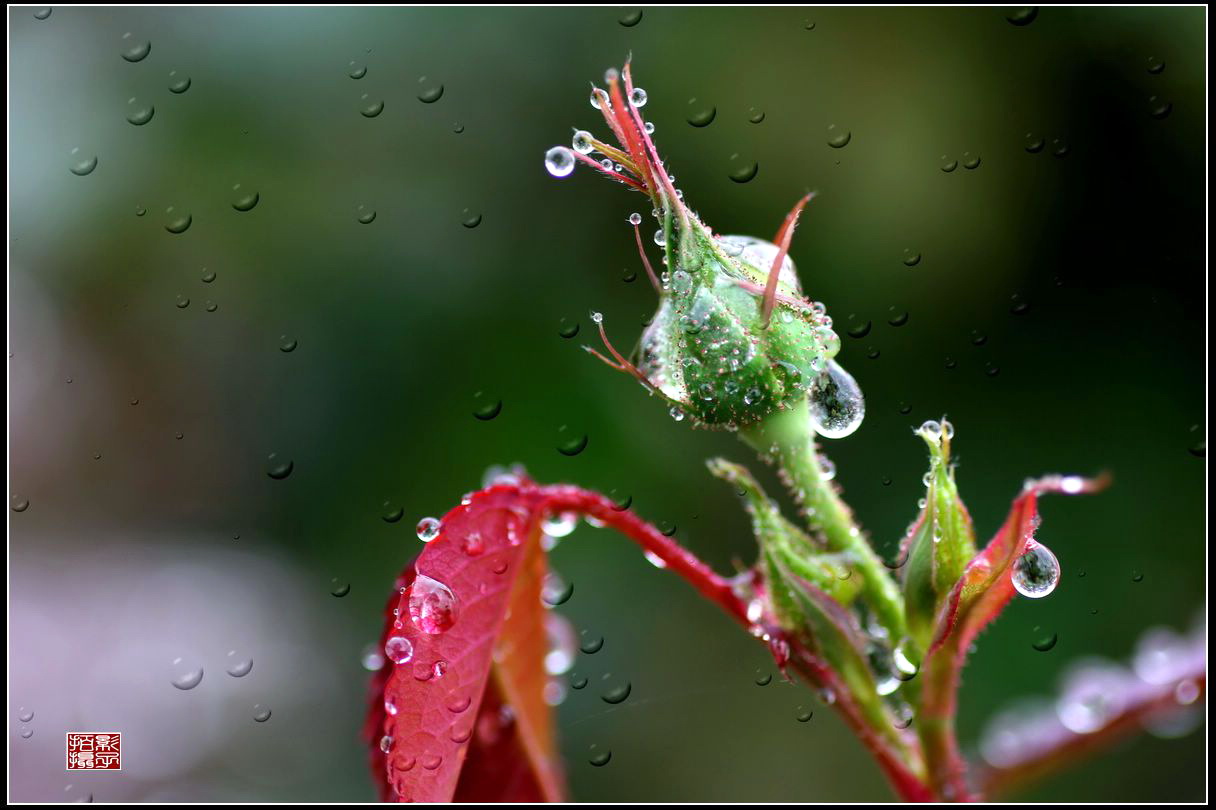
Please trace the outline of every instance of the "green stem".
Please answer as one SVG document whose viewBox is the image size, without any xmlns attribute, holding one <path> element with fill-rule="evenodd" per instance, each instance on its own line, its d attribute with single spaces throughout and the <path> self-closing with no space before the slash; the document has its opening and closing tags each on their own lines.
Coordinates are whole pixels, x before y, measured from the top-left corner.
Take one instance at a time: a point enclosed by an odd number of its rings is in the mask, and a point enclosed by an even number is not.
<svg viewBox="0 0 1216 810">
<path fill-rule="evenodd" d="M 812 531 L 822 536 L 829 551 L 850 553 L 863 580 L 863 597 L 879 622 L 888 632 L 893 645 L 906 635 L 902 597 L 897 585 L 878 556 L 869 545 L 853 517 L 852 512 L 830 480 L 823 476 L 814 441 L 807 402 L 803 400 L 794 405 L 775 411 L 762 421 L 740 429 L 739 436 L 764 457 L 776 463 L 785 483 L 802 509 Z"/>
</svg>

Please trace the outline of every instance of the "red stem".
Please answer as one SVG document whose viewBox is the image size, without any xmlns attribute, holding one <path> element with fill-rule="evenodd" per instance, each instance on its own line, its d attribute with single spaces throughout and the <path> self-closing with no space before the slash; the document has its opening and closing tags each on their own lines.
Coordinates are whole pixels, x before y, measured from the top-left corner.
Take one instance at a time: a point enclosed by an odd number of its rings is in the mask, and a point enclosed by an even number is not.
<svg viewBox="0 0 1216 810">
<path fill-rule="evenodd" d="M 708 599 L 749 630 L 755 630 L 756 624 L 748 619 L 746 602 L 735 590 L 732 580 L 720 576 L 691 552 L 630 511 L 619 509 L 612 500 L 600 494 L 569 485 L 553 485 L 540 488 L 542 509 L 553 512 L 575 511 L 592 517 L 624 534 L 659 559 Z M 844 685 L 837 679 L 834 672 L 796 638 L 789 637 L 775 628 L 760 628 L 759 636 L 767 641 L 782 667 L 788 662 L 814 687 L 831 690 L 836 697 L 833 705 L 874 756 L 896 792 L 904 801 L 934 801 L 934 797 L 926 785 L 909 767 L 865 722 Z"/>
</svg>

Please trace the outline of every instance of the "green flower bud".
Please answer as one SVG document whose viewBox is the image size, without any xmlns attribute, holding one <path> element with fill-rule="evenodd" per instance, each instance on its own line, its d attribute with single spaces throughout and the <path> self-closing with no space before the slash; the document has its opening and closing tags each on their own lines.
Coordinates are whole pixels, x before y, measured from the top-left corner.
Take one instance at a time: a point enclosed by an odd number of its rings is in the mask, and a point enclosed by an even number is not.
<svg viewBox="0 0 1216 810">
<path fill-rule="evenodd" d="M 656 276 L 643 248 L 640 213 L 629 217 L 647 273 L 659 296 L 658 310 L 642 336 L 637 360 L 626 359 L 611 346 L 600 317 L 595 319 L 611 358 L 592 352 L 613 367 L 632 374 L 671 405 L 673 412 L 706 426 L 738 430 L 810 398 L 821 434 L 834 438 L 846 435 L 859 425 L 864 408 L 855 381 L 832 361 L 841 345 L 822 304 L 805 298 L 788 250 L 801 211 L 813 195 L 808 194 L 790 211 L 773 242 L 742 236 L 717 236 L 688 208 L 650 138 L 653 127 L 642 120 L 639 109 L 646 101 L 646 93 L 633 85 L 629 66 L 607 72 L 608 90 L 593 88 L 591 102 L 603 115 L 619 146 L 601 142 L 585 130 L 576 131 L 571 148 L 556 146 L 547 152 L 545 164 L 553 176 L 567 177 L 579 161 L 649 197 L 658 227 L 654 241 L 663 249 L 665 272 Z"/>
<path fill-rule="evenodd" d="M 958 493 L 950 460 L 950 445 L 953 434 L 953 426 L 944 419 L 940 422 L 927 421 L 915 432 L 926 441 L 930 451 L 930 468 L 926 476 L 926 493 L 919 516 L 909 529 L 901 547 L 901 557 L 906 560 L 902 567 L 902 583 L 909 634 L 918 651 L 917 660 L 928 649 L 939 610 L 960 578 L 966 565 L 976 555 L 975 534 L 971 518 Z"/>
</svg>

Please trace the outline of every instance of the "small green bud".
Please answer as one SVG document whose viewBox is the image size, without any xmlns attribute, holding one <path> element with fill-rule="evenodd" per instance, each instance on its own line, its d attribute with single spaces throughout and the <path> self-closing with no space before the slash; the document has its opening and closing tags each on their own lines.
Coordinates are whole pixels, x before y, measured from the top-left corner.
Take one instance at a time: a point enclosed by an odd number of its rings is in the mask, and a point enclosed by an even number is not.
<svg viewBox="0 0 1216 810">
<path fill-rule="evenodd" d="M 719 458 L 707 462 L 711 474 L 735 485 L 746 501 L 746 509 L 752 518 L 754 531 L 760 548 L 760 562 L 766 594 L 772 613 L 783 628 L 802 633 L 812 626 L 811 618 L 806 614 L 804 600 L 795 592 L 806 584 L 813 586 L 842 607 L 851 604 L 862 590 L 863 578 L 855 573 L 852 555 L 847 552 L 829 552 L 818 542 L 782 516 L 777 505 L 771 500 L 746 468 Z"/>
<path fill-rule="evenodd" d="M 926 495 L 919 516 L 909 529 L 901 547 L 901 557 L 907 556 L 901 571 L 908 630 L 920 656 L 928 648 L 938 612 L 976 552 L 974 527 L 970 516 L 958 493 L 950 460 L 950 445 L 953 434 L 953 426 L 944 419 L 940 422 L 928 421 L 915 431 L 927 442 L 930 453 L 930 468 L 925 477 Z"/>
</svg>

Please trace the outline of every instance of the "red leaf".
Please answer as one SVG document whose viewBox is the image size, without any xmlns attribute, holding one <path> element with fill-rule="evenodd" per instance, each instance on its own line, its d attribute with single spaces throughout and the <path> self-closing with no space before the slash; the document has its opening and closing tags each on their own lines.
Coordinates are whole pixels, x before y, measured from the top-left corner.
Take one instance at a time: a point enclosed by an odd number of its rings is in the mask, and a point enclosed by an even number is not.
<svg viewBox="0 0 1216 810">
<path fill-rule="evenodd" d="M 373 679 L 371 712 L 364 733 L 372 747 L 372 763 L 385 799 L 416 801 L 450 801 L 458 797 L 486 801 L 559 800 L 564 794 L 555 746 L 550 709 L 543 698 L 546 639 L 540 589 L 546 562 L 538 541 L 542 494 L 533 484 L 498 486 L 474 494 L 443 518 L 441 531 L 397 581 L 397 590 L 390 602 L 383 640 L 390 659 Z"/>
<path fill-rule="evenodd" d="M 1052 476 L 1027 482 L 1022 493 L 1015 499 L 1005 523 L 985 548 L 968 563 L 937 618 L 933 641 L 922 665 L 922 705 L 919 713 L 921 734 L 931 771 L 931 780 L 940 794 L 948 798 L 961 799 L 970 794 L 965 779 L 965 765 L 958 750 L 953 731 L 959 676 L 970 646 L 980 631 L 1000 614 L 1016 593 L 1011 578 L 1014 563 L 1027 549 L 1038 526 L 1037 497 L 1045 493 L 1077 494 L 1094 492 L 1106 485 L 1104 480 L 1089 480 L 1074 476 Z"/>
</svg>

